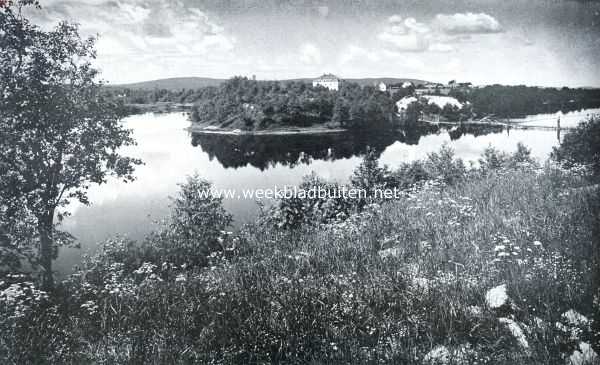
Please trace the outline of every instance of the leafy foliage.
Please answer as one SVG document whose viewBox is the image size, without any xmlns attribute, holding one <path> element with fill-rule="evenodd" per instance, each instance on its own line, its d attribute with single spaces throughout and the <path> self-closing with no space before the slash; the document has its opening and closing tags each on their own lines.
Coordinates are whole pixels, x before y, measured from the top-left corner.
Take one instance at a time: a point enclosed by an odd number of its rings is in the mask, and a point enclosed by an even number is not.
<svg viewBox="0 0 600 365">
<path fill-rule="evenodd" d="M 429 180 L 409 189 L 398 200 L 375 202 L 341 220 L 322 220 L 287 230 L 258 221 L 223 239 L 244 244 L 203 253 L 206 265 L 186 265 L 198 259 L 191 250 L 179 250 L 177 234 L 151 238 L 165 240 L 161 247 L 169 248 L 171 256 L 148 256 L 146 246 L 123 239 L 110 240 L 71 277 L 51 301 L 19 277 L 0 285 L 0 360 L 7 364 L 41 361 L 53 363 L 210 363 L 221 364 L 272 363 L 349 363 L 422 364 L 434 348 L 445 345 L 461 364 L 543 364 L 561 362 L 580 341 L 589 341 L 592 334 L 587 326 L 567 324 L 563 315 L 570 309 L 589 317 L 595 309 L 589 304 L 592 281 L 589 269 L 591 219 L 586 204 L 589 194 L 569 188 L 579 184 L 580 177 L 571 170 L 549 164 L 542 168 L 532 165 L 467 173 L 459 184 L 449 185 Z M 183 185 L 172 211 L 178 226 L 206 225 L 223 212 L 217 201 L 200 200 L 194 192 L 210 186 L 194 176 Z M 513 306 L 497 311 L 486 306 L 486 290 L 504 283 Z M 521 347 L 499 316 L 506 315 L 523 330 L 529 348 Z M 188 228 L 174 229 L 186 238 L 197 238 Z M 421 161 L 413 165 L 424 167 L 434 162 Z"/>
<path fill-rule="evenodd" d="M 120 123 L 120 106 L 100 95 L 101 84 L 95 81 L 98 75 L 91 62 L 95 58 L 94 38 L 83 39 L 79 36 L 77 26 L 63 22 L 47 32 L 34 25 L 21 15 L 20 8 L 8 7 L 0 15 L 0 95 L 0 147 L 3 152 L 0 156 L 0 188 L 1 204 L 14 214 L 32 217 L 22 222 L 33 221 L 39 242 L 39 258 L 44 271 L 44 281 L 48 287 L 52 287 L 52 260 L 56 252 L 54 216 L 61 219 L 65 213 L 57 210 L 67 204 L 71 198 L 87 204 L 87 190 L 92 183 L 101 184 L 111 175 L 128 180 L 133 179 L 133 167 L 139 160 L 123 156 L 119 152 L 120 147 L 135 143 L 128 132 Z M 6 239 L 16 233 L 10 228 L 11 222 L 6 220 L 2 225 L 7 232 L 1 232 Z M 33 240 L 29 235 L 20 242 Z"/>
<path fill-rule="evenodd" d="M 552 155 L 554 158 L 565 163 L 570 166 L 577 164 L 581 164 L 590 166 L 596 179 L 600 179 L 600 117 L 595 116 L 579 124 L 576 129 L 570 131 L 564 136 L 563 140 L 558 148 L 554 148 Z"/>
<path fill-rule="evenodd" d="M 303 82 L 274 82 L 250 80 L 244 77 L 235 77 L 223 83 L 212 95 L 198 101 L 192 112 L 192 120 L 199 123 L 217 125 L 223 128 L 249 130 L 283 127 L 303 127 L 313 125 L 326 125 L 330 127 L 368 128 L 379 127 L 389 127 L 395 106 L 389 97 L 372 87 L 361 87 L 357 84 L 343 83 L 339 92 L 334 92 L 321 87 L 313 88 Z"/>
<path fill-rule="evenodd" d="M 226 230 L 232 222 L 232 216 L 222 206 L 222 198 L 211 194 L 211 184 L 197 175 L 189 176 L 186 183 L 180 185 L 181 190 L 174 200 L 170 218 L 166 226 L 156 235 L 148 238 L 144 245 L 145 251 L 142 255 L 158 263 L 169 262 L 178 265 L 185 264 L 192 267 L 207 265 L 206 257 L 214 252 L 223 251 L 228 245 Z"/>
<path fill-rule="evenodd" d="M 472 103 L 474 111 L 481 115 L 492 114 L 501 117 L 513 117 L 531 114 L 548 113 L 554 113 L 560 110 L 569 111 L 600 106 L 600 89 L 592 89 L 550 88 L 530 87 L 521 85 L 517 86 L 491 85 L 474 89 L 466 95 L 467 100 Z"/>
</svg>

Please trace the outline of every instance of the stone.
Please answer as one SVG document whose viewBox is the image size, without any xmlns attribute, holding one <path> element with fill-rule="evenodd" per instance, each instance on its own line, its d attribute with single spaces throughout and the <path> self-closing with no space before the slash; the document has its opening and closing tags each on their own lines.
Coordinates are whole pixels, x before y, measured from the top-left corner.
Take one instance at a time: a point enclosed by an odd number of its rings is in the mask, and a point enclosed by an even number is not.
<svg viewBox="0 0 600 365">
<path fill-rule="evenodd" d="M 525 335 L 523 331 L 516 321 L 509 318 L 498 318 L 499 322 L 506 325 L 509 330 L 513 336 L 524 350 L 529 351 L 529 344 Z"/>
<path fill-rule="evenodd" d="M 497 309 L 503 306 L 508 304 L 509 298 L 507 292 L 506 284 L 502 284 L 491 289 L 486 292 L 485 298 L 487 306 L 492 309 Z"/>
<path fill-rule="evenodd" d="M 437 346 L 426 354 L 423 360 L 423 364 L 429 364 L 433 365 L 434 364 L 438 365 L 443 364 L 449 364 L 451 355 L 449 350 L 443 345 Z"/>
<path fill-rule="evenodd" d="M 600 364 L 600 359 L 598 355 L 594 350 L 589 343 L 581 342 L 578 347 L 568 359 L 567 362 L 568 365 L 596 365 Z"/>
</svg>

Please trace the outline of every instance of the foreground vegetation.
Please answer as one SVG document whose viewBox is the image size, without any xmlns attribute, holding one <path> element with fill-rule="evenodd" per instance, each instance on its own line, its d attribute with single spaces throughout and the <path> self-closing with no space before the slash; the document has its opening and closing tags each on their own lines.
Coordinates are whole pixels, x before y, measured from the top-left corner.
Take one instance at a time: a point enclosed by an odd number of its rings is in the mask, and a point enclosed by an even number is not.
<svg viewBox="0 0 600 365">
<path fill-rule="evenodd" d="M 398 187 L 405 190 L 399 199 L 381 200 L 370 194 L 360 202 L 340 199 L 284 200 L 265 210 L 255 222 L 234 233 L 226 231 L 231 219 L 218 198 L 201 198 L 198 193 L 211 185 L 197 177 L 190 177 L 175 200 L 171 220 L 142 243 L 116 238 L 107 242 L 51 294 L 40 291 L 25 273 L 6 275 L 0 282 L 0 359 L 7 364 L 40 363 L 315 363 L 371 363 L 550 364 L 591 354 L 599 297 L 594 298 L 594 233 L 596 194 L 588 187 L 589 170 L 577 164 L 566 168 L 552 162 L 540 167 L 530 159 L 523 145 L 511 157 L 488 148 L 475 169 L 469 169 L 446 148 L 424 160 L 404 165 L 394 170 L 379 166 L 370 153 L 351 179 L 352 186 L 374 191 L 375 187 Z M 313 176 L 306 179 L 305 186 L 332 185 Z"/>
</svg>

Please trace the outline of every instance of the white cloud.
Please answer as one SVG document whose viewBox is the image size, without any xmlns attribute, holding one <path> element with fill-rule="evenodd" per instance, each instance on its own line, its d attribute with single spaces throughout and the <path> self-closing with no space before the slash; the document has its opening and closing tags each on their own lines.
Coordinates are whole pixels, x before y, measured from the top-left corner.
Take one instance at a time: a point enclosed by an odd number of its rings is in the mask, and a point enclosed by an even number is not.
<svg viewBox="0 0 600 365">
<path fill-rule="evenodd" d="M 393 15 L 389 17 L 388 20 L 391 23 L 401 23 L 402 21 L 402 17 L 399 15 Z"/>
<path fill-rule="evenodd" d="M 300 48 L 300 59 L 303 63 L 308 64 L 317 64 L 321 63 L 321 53 L 318 47 L 311 43 L 304 43 Z"/>
<path fill-rule="evenodd" d="M 497 20 L 487 14 L 481 13 L 477 14 L 471 13 L 458 13 L 453 15 L 438 14 L 429 24 L 420 22 L 411 17 L 403 18 L 398 15 L 392 15 L 388 20 L 384 29 L 376 36 L 388 50 L 395 52 L 439 52 L 443 53 L 455 51 L 458 45 L 462 44 L 477 34 L 486 33 L 502 32 L 502 28 Z"/>
<path fill-rule="evenodd" d="M 412 31 L 416 33 L 423 34 L 430 32 L 430 29 L 425 24 L 418 22 L 413 18 L 407 18 L 404 23 L 405 27 Z"/>
<path fill-rule="evenodd" d="M 452 15 L 440 14 L 436 15 L 434 22 L 442 31 L 453 34 L 464 33 L 497 33 L 503 31 L 499 22 L 493 17 L 484 13 L 469 13 L 457 13 Z"/>
<path fill-rule="evenodd" d="M 384 30 L 378 34 L 378 38 L 396 51 L 415 52 L 421 52 L 427 50 L 429 46 L 430 30 L 426 25 L 417 21 L 413 18 L 407 18 L 404 20 L 398 15 L 393 15 L 388 20 L 388 24 Z"/>
<path fill-rule="evenodd" d="M 384 32 L 380 34 L 379 33 L 378 38 L 392 46 L 395 50 L 400 51 L 418 52 L 427 50 L 429 46 L 428 39 L 424 36 L 416 33 L 402 34 L 395 34 L 387 32 Z"/>
<path fill-rule="evenodd" d="M 182 2 L 170 2 L 141 0 L 127 1 L 120 0 L 108 2 L 95 0 L 84 3 L 74 3 L 68 0 L 49 1 L 37 16 L 39 21 L 45 26 L 51 26 L 61 19 L 71 20 L 81 24 L 81 33 L 87 35 L 99 34 L 98 49 L 98 56 L 103 57 L 140 55 L 191 54 L 213 56 L 217 53 L 225 53 L 231 51 L 235 44 L 235 38 L 227 34 L 224 29 L 198 8 L 185 6 Z"/>
</svg>

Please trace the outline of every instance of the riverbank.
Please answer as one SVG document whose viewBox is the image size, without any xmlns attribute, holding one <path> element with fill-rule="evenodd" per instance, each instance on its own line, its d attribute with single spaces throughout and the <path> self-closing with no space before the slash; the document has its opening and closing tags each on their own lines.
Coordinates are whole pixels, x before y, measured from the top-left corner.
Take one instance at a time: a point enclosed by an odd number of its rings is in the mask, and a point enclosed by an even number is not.
<svg viewBox="0 0 600 365">
<path fill-rule="evenodd" d="M 589 203 L 593 197 L 585 188 L 580 169 L 569 170 L 550 164 L 542 168 L 527 161 L 527 155 L 488 155 L 482 169 L 469 172 L 444 151 L 416 165 L 399 167 L 405 179 L 421 168 L 427 177 L 395 200 L 376 200 L 349 214 L 330 214 L 349 202 L 306 202 L 296 207 L 292 201 L 260 216 L 257 220 L 234 233 L 224 231 L 228 219 L 218 200 L 207 200 L 188 193 L 211 186 L 193 178 L 183 185 L 170 228 L 140 244 L 123 238 L 111 239 L 49 298 L 18 283 L 3 291 L 12 301 L 1 307 L 0 356 L 9 363 L 32 363 L 32 350 L 50 363 L 202 363 L 225 364 L 269 363 L 488 364 L 548 364 L 593 355 L 591 326 L 595 309 L 590 295 L 593 279 L 589 261 L 594 223 Z"/>
<path fill-rule="evenodd" d="M 192 123 L 192 126 L 188 128 L 188 131 L 199 134 L 209 134 L 232 135 L 284 135 L 307 134 L 343 133 L 348 132 L 348 130 L 343 128 L 329 128 L 321 126 L 315 126 L 298 128 L 296 127 L 276 128 L 264 130 L 257 130 L 225 129 L 214 126 Z"/>
</svg>

